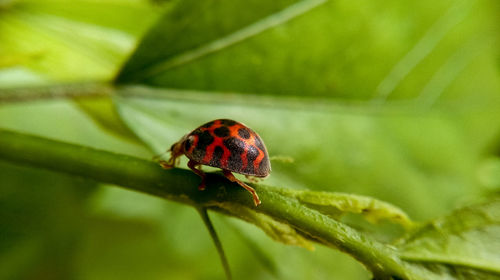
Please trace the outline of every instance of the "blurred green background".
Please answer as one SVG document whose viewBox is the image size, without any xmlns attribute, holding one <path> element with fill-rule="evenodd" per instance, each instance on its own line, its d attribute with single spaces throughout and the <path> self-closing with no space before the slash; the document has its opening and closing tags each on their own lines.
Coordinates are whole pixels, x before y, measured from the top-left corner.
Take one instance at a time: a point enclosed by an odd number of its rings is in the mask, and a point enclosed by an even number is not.
<svg viewBox="0 0 500 280">
<path fill-rule="evenodd" d="M 249 125 L 263 137 L 271 156 L 293 157 L 294 162 L 272 161 L 273 174 L 263 183 L 282 187 L 345 192 L 371 196 L 399 206 L 417 221 L 427 221 L 500 190 L 500 82 L 499 29 L 500 3 L 494 0 L 434 1 L 270 1 L 22 0 L 0 0 L 0 127 L 149 159 L 198 125 L 215 118 L 234 118 Z M 0 279 L 220 279 L 224 276 L 216 251 L 196 211 L 186 206 L 91 181 L 0 161 Z M 235 279 L 369 279 L 369 273 L 350 257 L 317 244 L 315 252 L 276 243 L 253 225 L 212 213 L 213 221 L 225 248 Z M 82 97 L 76 101 L 69 98 L 36 98 L 37 89 L 57 84 L 115 80 L 120 87 L 114 98 Z M 382 241 L 391 240 L 398 228 L 379 233 L 364 229 Z M 23 100 L 10 98 L 9 89 L 28 86 Z M 118 120 L 122 120 L 138 138 L 133 138 Z"/>
</svg>

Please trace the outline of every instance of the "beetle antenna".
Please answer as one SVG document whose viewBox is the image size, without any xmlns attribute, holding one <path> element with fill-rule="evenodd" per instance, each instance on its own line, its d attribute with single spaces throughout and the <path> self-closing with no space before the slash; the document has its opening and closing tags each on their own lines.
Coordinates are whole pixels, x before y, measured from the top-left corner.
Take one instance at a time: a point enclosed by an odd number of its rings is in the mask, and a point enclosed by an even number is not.
<svg viewBox="0 0 500 280">
<path fill-rule="evenodd" d="M 282 155 L 276 155 L 274 156 L 270 156 L 269 159 L 271 161 L 276 161 L 286 163 L 292 163 L 294 162 L 294 158 L 290 156 Z"/>
</svg>

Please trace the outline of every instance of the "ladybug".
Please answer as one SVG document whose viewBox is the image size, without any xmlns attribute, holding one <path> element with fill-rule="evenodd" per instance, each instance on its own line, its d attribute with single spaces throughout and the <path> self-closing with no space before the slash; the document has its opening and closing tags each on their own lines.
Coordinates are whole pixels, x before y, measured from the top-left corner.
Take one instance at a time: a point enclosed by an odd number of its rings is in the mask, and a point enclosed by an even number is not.
<svg viewBox="0 0 500 280">
<path fill-rule="evenodd" d="M 250 179 L 249 176 L 258 177 L 267 177 L 271 171 L 271 167 L 267 150 L 262 140 L 258 134 L 242 123 L 228 119 L 217 119 L 201 126 L 184 136 L 177 142 L 172 145 L 170 149 L 171 157 L 166 161 L 161 159 L 159 163 L 163 168 L 168 169 L 172 168 L 179 162 L 178 158 L 184 154 L 189 160 L 187 166 L 203 179 L 198 187 L 199 190 L 205 190 L 205 174 L 201 169 L 201 165 L 206 165 L 222 169 L 224 176 L 232 182 L 236 182 L 252 194 L 254 203 L 257 207 L 261 203 L 255 190 L 235 177 L 232 172 L 243 174 Z"/>
</svg>

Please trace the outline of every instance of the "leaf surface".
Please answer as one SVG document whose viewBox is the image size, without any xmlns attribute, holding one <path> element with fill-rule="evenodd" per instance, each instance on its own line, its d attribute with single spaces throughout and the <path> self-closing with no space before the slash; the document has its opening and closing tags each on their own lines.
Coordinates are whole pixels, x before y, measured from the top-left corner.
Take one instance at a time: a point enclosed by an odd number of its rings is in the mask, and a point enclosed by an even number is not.
<svg viewBox="0 0 500 280">
<path fill-rule="evenodd" d="M 479 275 L 484 274 L 496 279 L 500 278 L 500 200 L 498 198 L 480 205 L 471 206 L 459 209 L 447 216 L 435 220 L 423 226 L 399 242 L 398 247 L 404 260 L 425 264 L 438 263 L 456 269 L 457 274 L 474 275 L 474 270 L 478 270 Z"/>
<path fill-rule="evenodd" d="M 382 220 L 388 220 L 394 223 L 400 224 L 408 228 L 412 226 L 412 223 L 408 216 L 400 209 L 388 203 L 369 197 L 344 193 L 322 192 L 298 190 L 286 190 L 282 192 L 290 197 L 296 198 L 297 199 L 308 206 L 337 219 L 341 218 L 344 214 L 349 213 L 361 214 L 368 222 L 376 223 Z"/>
<path fill-rule="evenodd" d="M 137 36 L 153 22 L 156 17 L 151 8 L 139 1 L 102 1 L 80 0 L 73 1 L 63 0 L 47 0 L 41 1 L 21 0 L 15 1 L 1 10 L 0 25 L 0 58 L 4 54 L 13 55 L 18 58 L 2 63 L 4 67 L 9 66 L 5 71 L 11 70 L 13 66 L 35 73 L 52 82 L 92 80 L 109 80 L 120 65 L 126 54 L 132 50 Z M 141 18 L 141 20 L 131 20 L 134 18 Z M 11 84 L 16 85 L 14 80 Z"/>
</svg>

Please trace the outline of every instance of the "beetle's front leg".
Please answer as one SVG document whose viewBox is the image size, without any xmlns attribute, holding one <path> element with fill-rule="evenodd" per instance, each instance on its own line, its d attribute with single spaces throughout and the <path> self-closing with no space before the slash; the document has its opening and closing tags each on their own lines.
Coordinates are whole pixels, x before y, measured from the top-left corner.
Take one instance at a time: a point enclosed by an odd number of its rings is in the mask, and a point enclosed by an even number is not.
<svg viewBox="0 0 500 280">
<path fill-rule="evenodd" d="M 201 165 L 201 164 L 193 160 L 189 160 L 188 164 L 187 164 L 190 169 L 202 178 L 202 180 L 199 186 L 198 187 L 199 190 L 204 190 L 206 186 L 205 184 L 206 178 L 206 174 L 200 169 L 196 167 Z"/>
</svg>

